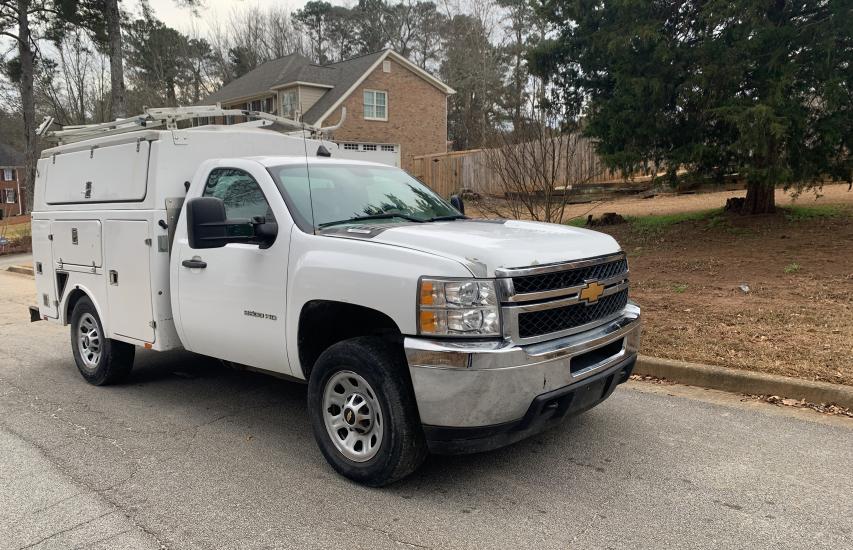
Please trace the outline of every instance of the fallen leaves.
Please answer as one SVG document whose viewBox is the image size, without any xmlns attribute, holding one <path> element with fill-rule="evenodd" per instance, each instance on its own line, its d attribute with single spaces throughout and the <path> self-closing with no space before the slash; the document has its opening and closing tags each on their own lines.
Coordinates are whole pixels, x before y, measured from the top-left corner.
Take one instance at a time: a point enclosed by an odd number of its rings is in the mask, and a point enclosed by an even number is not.
<svg viewBox="0 0 853 550">
<path fill-rule="evenodd" d="M 802 399 L 783 398 L 775 395 L 750 395 L 749 397 L 771 404 L 779 406 L 786 406 L 800 408 L 808 408 L 820 413 L 838 416 L 844 416 L 853 418 L 853 409 L 838 406 L 834 404 L 812 403 Z"/>
</svg>

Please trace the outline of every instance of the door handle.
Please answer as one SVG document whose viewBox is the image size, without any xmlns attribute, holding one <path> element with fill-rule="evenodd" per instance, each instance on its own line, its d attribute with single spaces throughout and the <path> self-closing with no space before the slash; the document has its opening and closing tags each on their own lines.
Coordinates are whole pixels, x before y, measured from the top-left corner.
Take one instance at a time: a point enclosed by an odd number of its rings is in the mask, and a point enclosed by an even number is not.
<svg viewBox="0 0 853 550">
<path fill-rule="evenodd" d="M 207 263 L 199 259 L 192 259 L 188 260 L 181 261 L 183 266 L 189 268 L 194 268 L 198 269 L 202 268 L 206 268 Z"/>
</svg>

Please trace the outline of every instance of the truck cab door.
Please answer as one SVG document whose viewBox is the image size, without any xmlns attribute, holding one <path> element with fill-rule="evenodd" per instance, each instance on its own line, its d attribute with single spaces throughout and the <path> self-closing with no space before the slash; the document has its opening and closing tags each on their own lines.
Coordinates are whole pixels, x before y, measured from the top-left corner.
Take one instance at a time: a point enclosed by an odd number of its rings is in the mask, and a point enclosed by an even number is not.
<svg viewBox="0 0 853 550">
<path fill-rule="evenodd" d="M 240 160 L 202 172 L 202 180 L 194 181 L 187 196 L 176 232 L 171 263 L 173 309 L 179 334 L 185 347 L 194 352 L 267 370 L 291 374 L 287 358 L 285 323 L 287 267 L 292 220 L 272 179 L 263 167 L 254 162 Z M 257 243 L 230 243 L 218 248 L 192 249 L 187 236 L 186 202 L 199 196 L 220 198 L 223 202 L 229 219 L 262 217 L 278 224 L 278 232 L 272 245 L 266 248 Z"/>
</svg>

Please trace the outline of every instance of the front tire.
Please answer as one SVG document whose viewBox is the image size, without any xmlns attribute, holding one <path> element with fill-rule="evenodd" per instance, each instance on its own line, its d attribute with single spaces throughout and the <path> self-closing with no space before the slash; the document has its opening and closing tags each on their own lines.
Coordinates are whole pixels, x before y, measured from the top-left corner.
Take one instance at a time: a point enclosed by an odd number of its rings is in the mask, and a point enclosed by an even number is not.
<svg viewBox="0 0 853 550">
<path fill-rule="evenodd" d="M 362 484 L 375 487 L 387 485 L 408 475 L 418 468 L 426 457 L 427 452 L 413 393 L 407 374 L 405 360 L 400 351 L 387 341 L 373 337 L 360 337 L 336 343 L 320 355 L 311 373 L 308 390 L 309 413 L 315 438 L 321 451 L 331 466 L 340 474 Z"/>
<path fill-rule="evenodd" d="M 135 354 L 135 346 L 107 338 L 96 309 L 88 297 L 83 297 L 76 303 L 71 316 L 71 340 L 73 355 L 78 369 L 85 380 L 91 384 L 98 386 L 112 384 L 122 381 L 128 376 L 132 368 Z"/>
</svg>

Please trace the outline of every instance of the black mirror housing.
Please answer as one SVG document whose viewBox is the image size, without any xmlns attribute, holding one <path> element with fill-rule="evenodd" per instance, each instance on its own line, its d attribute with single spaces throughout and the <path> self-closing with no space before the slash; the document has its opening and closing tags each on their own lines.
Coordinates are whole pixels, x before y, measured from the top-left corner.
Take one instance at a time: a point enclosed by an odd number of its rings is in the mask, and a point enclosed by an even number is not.
<svg viewBox="0 0 853 550">
<path fill-rule="evenodd" d="M 254 231 L 255 241 L 260 243 L 259 249 L 266 249 L 273 245 L 278 233 L 278 224 L 274 222 L 265 222 L 254 225 Z"/>
<path fill-rule="evenodd" d="M 226 238 L 226 213 L 224 203 L 221 199 L 213 197 L 196 197 L 187 201 L 186 213 L 187 217 L 187 227 L 189 246 L 194 249 L 215 248 L 222 247 L 228 242 Z"/>
<path fill-rule="evenodd" d="M 461 195 L 452 195 L 450 198 L 450 202 L 452 206 L 462 214 L 464 215 L 465 211 L 464 202 Z"/>
<path fill-rule="evenodd" d="M 197 197 L 187 201 L 187 231 L 190 248 L 194 249 L 217 248 L 222 247 L 229 243 L 254 243 L 259 244 L 261 249 L 269 248 L 274 242 L 278 233 L 278 225 L 274 222 L 266 222 L 264 218 L 244 219 L 227 219 L 224 203 L 221 199 L 213 197 Z"/>
</svg>

